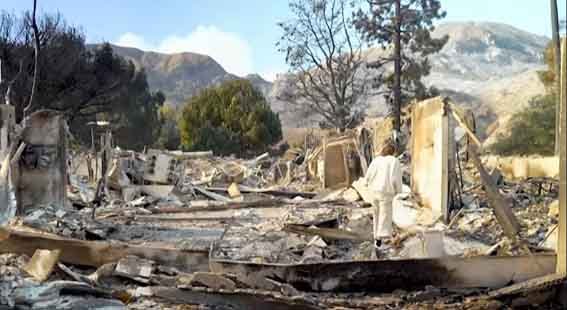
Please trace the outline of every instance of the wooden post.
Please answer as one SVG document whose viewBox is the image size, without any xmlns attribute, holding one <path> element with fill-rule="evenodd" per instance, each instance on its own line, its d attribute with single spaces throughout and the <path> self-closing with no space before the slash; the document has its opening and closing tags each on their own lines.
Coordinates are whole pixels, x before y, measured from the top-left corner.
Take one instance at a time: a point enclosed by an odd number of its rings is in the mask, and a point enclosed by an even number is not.
<svg viewBox="0 0 567 310">
<path fill-rule="evenodd" d="M 346 182 L 345 187 L 347 187 L 352 183 L 351 178 L 351 176 L 348 161 L 349 159 L 348 154 L 349 154 L 346 149 L 347 148 L 347 144 L 343 144 L 342 146 L 341 144 L 341 151 L 343 159 L 343 165 L 345 172 L 345 180 Z M 356 145 L 354 142 L 353 140 L 353 144 Z"/>
<path fill-rule="evenodd" d="M 326 165 L 327 147 L 327 139 L 325 136 L 323 139 L 323 153 L 322 151 L 323 164 L 321 165 L 323 169 L 322 176 L 322 187 L 325 188 L 326 188 L 327 183 L 326 180 Z M 319 166 L 318 169 L 320 168 Z"/>
<path fill-rule="evenodd" d="M 91 128 L 92 147 L 92 151 L 95 162 L 94 178 L 93 180 L 95 183 L 97 179 L 98 181 L 99 164 L 98 153 L 96 149 L 95 136 L 95 126 L 97 125 L 93 125 Z"/>
<path fill-rule="evenodd" d="M 559 31 L 559 22 L 558 13 L 557 0 L 550 0 L 550 5 L 552 21 L 552 34 L 553 46 L 555 58 L 555 63 L 554 63 L 556 75 L 556 79 L 555 83 L 558 88 L 561 84 L 560 78 L 561 66 L 561 47 Z M 555 127 L 555 155 L 559 157 L 560 149 L 560 120 L 557 116 Z M 556 115 L 561 115 L 561 103 L 559 98 L 556 104 Z"/>
<path fill-rule="evenodd" d="M 559 188 L 560 196 L 559 217 L 559 221 L 557 253 L 557 273 L 564 275 L 567 275 L 567 142 L 567 71 L 567 39 L 563 39 L 562 45 L 561 78 L 561 83 L 560 96 L 561 100 L 560 119 L 560 135 L 561 139 L 560 148 L 560 179 Z"/>
</svg>

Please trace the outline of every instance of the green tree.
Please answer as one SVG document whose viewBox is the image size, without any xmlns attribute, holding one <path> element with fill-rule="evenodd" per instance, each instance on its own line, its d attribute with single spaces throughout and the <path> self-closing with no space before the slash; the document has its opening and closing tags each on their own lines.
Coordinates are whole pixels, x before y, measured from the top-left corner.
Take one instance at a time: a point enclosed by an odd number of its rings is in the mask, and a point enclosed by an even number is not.
<svg viewBox="0 0 567 310">
<path fill-rule="evenodd" d="M 178 112 L 176 108 L 170 105 L 165 105 L 160 108 L 159 113 L 161 125 L 160 128 L 160 133 L 157 142 L 157 147 L 166 149 L 171 150 L 177 150 L 180 146 L 180 137 L 178 125 Z"/>
<path fill-rule="evenodd" d="M 355 26 L 362 32 L 369 43 L 380 46 L 386 54 L 372 65 L 381 67 L 390 63 L 394 64 L 394 72 L 387 73 L 376 85 L 387 90 L 385 98 L 391 105 L 395 121 L 394 126 L 398 131 L 400 127 L 401 107 L 412 99 L 424 99 L 437 93 L 436 89 L 428 89 L 422 82 L 422 78 L 430 73 L 431 67 L 427 56 L 438 52 L 447 43 L 448 37 L 436 39 L 431 37 L 431 33 L 434 29 L 434 22 L 445 17 L 446 13 L 442 10 L 440 0 L 366 0 L 367 6 L 359 9 L 355 14 Z"/>
<path fill-rule="evenodd" d="M 495 153 L 501 155 L 530 155 L 534 154 L 543 155 L 554 155 L 556 117 L 558 94 L 556 81 L 557 75 L 555 61 L 555 55 L 553 43 L 550 42 L 544 51 L 544 60 L 548 68 L 539 72 L 539 78 L 546 88 L 546 95 L 532 98 L 527 108 L 514 114 L 511 118 L 508 132 L 497 137 L 496 142 L 490 146 L 490 150 Z"/>
<path fill-rule="evenodd" d="M 117 100 L 109 113 L 105 113 L 106 119 L 110 120 L 115 139 L 118 145 L 128 149 L 141 150 L 146 146 L 153 145 L 159 136 L 161 124 L 159 116 L 159 110 L 163 105 L 165 98 L 162 92 L 151 93 L 147 81 L 146 75 L 144 70 L 136 71 L 133 78 L 127 85 L 127 90 Z"/>
<path fill-rule="evenodd" d="M 225 82 L 219 86 L 204 90 L 197 96 L 191 98 L 183 109 L 179 125 L 182 145 L 184 149 L 193 151 L 200 150 L 211 150 L 217 154 L 222 155 L 237 154 L 241 156 L 255 154 L 263 151 L 270 145 L 282 139 L 281 124 L 279 118 L 270 108 L 262 94 L 247 80 L 234 80 Z"/>
<path fill-rule="evenodd" d="M 548 94 L 546 95 L 533 98 L 530 102 L 529 107 L 513 115 L 509 127 L 508 133 L 499 137 L 497 141 L 490 148 L 491 151 L 499 155 L 507 156 L 514 155 L 529 155 L 533 154 L 546 155 L 554 155 L 555 128 L 556 98 L 554 94 Z"/>
</svg>

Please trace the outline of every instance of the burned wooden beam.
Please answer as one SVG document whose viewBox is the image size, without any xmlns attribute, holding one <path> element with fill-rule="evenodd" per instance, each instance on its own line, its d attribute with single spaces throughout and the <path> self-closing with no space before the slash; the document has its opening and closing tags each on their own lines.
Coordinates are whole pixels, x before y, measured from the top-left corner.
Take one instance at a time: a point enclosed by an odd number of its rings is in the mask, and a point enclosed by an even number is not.
<svg viewBox="0 0 567 310">
<path fill-rule="evenodd" d="M 476 147 L 469 145 L 469 154 L 475 166 L 479 173 L 480 179 L 483 185 L 490 203 L 490 206 L 493 208 L 495 216 L 507 237 L 513 240 L 517 240 L 521 226 L 509 205 L 508 206 L 500 193 L 493 179 L 489 175 L 478 156 Z"/>
<path fill-rule="evenodd" d="M 310 199 L 315 197 L 318 193 L 307 192 L 285 191 L 278 190 L 262 189 L 256 189 L 243 186 L 240 186 L 239 189 L 241 193 L 258 193 L 270 195 L 275 196 L 280 196 L 289 198 L 293 198 L 298 196 Z M 228 193 L 228 188 L 220 187 L 208 187 L 204 189 L 209 191 L 214 192 Z"/>
<path fill-rule="evenodd" d="M 214 201 L 191 201 L 188 206 L 183 206 L 150 208 L 151 214 L 165 214 L 186 213 L 209 212 L 244 209 L 257 209 L 277 207 L 288 205 L 294 205 L 303 208 L 327 208 L 331 209 L 338 208 L 361 208 L 357 205 L 349 204 L 342 201 L 327 201 L 325 202 L 313 200 L 297 201 L 287 199 L 275 198 L 269 198 L 265 199 L 262 199 L 250 201 L 232 201 L 228 202 Z"/>
<path fill-rule="evenodd" d="M 212 272 L 234 274 L 243 279 L 273 279 L 291 285 L 299 290 L 321 292 L 353 292 L 360 291 L 389 292 L 399 289 L 409 290 L 422 289 L 428 285 L 449 288 L 497 288 L 554 273 L 556 261 L 556 255 L 535 255 L 533 256 L 499 257 L 486 257 L 482 256 L 469 258 L 449 257 L 430 259 L 419 259 L 367 261 L 331 262 L 286 265 L 280 264 L 260 264 L 248 262 L 241 262 L 211 259 L 210 264 Z"/>
<path fill-rule="evenodd" d="M 220 211 L 253 208 L 266 208 L 278 206 L 284 204 L 284 201 L 277 199 L 262 199 L 260 200 L 242 202 L 232 201 L 228 202 L 214 201 L 196 201 L 190 202 L 190 205 L 186 207 L 169 207 L 155 208 L 151 209 L 152 214 L 163 214 L 184 213 L 188 213 Z"/>
<path fill-rule="evenodd" d="M 0 240 L 0 253 L 9 253 L 24 254 L 32 256 L 37 249 L 57 250 L 61 250 L 61 254 L 59 260 L 65 263 L 78 265 L 98 267 L 108 263 L 116 262 L 125 257 L 131 255 L 154 261 L 159 264 L 175 267 L 183 271 L 191 272 L 208 270 L 208 251 L 193 251 L 151 247 L 145 246 L 134 246 L 116 242 L 88 241 L 65 238 L 50 234 L 37 232 L 27 232 L 10 229 L 0 228 L 0 235 L 4 235 L 8 234 L 7 238 Z"/>
<path fill-rule="evenodd" d="M 202 158 L 213 157 L 213 152 L 211 151 L 200 151 L 192 152 L 172 151 L 160 151 L 178 159 L 181 160 L 199 159 Z"/>
<path fill-rule="evenodd" d="M 248 290 L 240 290 L 231 292 L 225 291 L 220 292 L 203 290 L 189 290 L 166 287 L 148 287 L 146 296 L 151 296 L 161 298 L 176 304 L 182 304 L 205 305 L 218 307 L 224 309 L 259 309 L 282 310 L 315 310 L 324 309 L 324 307 L 320 306 L 304 297 L 299 296 L 287 297 L 280 294 L 275 294 L 272 292 L 264 292 Z"/>
<path fill-rule="evenodd" d="M 297 234 L 304 235 L 315 236 L 319 236 L 327 240 L 337 240 L 364 241 L 370 241 L 374 238 L 370 235 L 366 236 L 346 230 L 330 228 L 317 228 L 305 227 L 304 225 L 290 224 L 286 224 L 283 229 L 284 231 Z"/>
<path fill-rule="evenodd" d="M 462 129 L 464 129 L 468 136 L 479 148 L 482 147 L 482 143 L 481 143 L 479 138 L 475 135 L 474 131 L 470 128 L 466 121 L 466 118 L 456 105 L 452 104 L 454 103 L 449 103 L 449 106 L 451 110 L 451 112 L 454 118 Z"/>
<path fill-rule="evenodd" d="M 229 198 L 213 192 L 201 187 L 197 186 L 193 186 L 193 189 L 197 192 L 207 197 L 216 201 L 226 202 L 230 202 L 233 200 Z"/>
<path fill-rule="evenodd" d="M 213 217 L 215 216 L 207 217 L 163 217 L 150 215 L 146 216 L 144 215 L 140 215 L 132 218 L 135 222 L 209 222 L 224 223 L 228 221 L 232 222 L 236 221 L 235 216 L 221 216 Z M 242 222 L 253 221 L 250 219 L 243 218 L 237 220 Z"/>
<path fill-rule="evenodd" d="M 511 208 L 507 205 L 504 199 L 498 190 L 498 188 L 495 182 L 489 175 L 481 161 L 478 154 L 480 143 L 474 132 L 467 124 L 464 120 L 464 118 L 453 105 L 450 105 L 453 115 L 460 125 L 475 143 L 474 145 L 470 144 L 467 145 L 467 151 L 472 160 L 475 167 L 479 173 L 479 177 L 488 197 L 490 204 L 494 211 L 494 213 L 506 236 L 512 240 L 516 240 L 521 227 Z"/>
<path fill-rule="evenodd" d="M 559 274 L 555 274 L 547 275 L 548 276 L 539 277 L 505 287 L 497 290 L 491 291 L 488 295 L 492 298 L 496 298 L 500 299 L 506 297 L 529 294 L 538 291 L 544 290 L 548 290 L 555 286 L 561 285 L 565 282 L 566 278 L 564 275 Z"/>
</svg>

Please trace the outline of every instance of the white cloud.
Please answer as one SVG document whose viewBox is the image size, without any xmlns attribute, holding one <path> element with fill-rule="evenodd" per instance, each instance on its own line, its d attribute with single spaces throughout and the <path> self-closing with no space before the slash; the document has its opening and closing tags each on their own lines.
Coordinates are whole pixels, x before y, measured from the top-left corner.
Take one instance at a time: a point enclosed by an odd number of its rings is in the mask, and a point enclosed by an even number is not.
<svg viewBox="0 0 567 310">
<path fill-rule="evenodd" d="M 113 43 L 120 46 L 138 48 L 144 50 L 151 48 L 151 46 L 147 43 L 143 37 L 133 33 L 129 32 L 122 34 L 114 43 L 113 41 Z"/>
<path fill-rule="evenodd" d="M 131 33 L 124 33 L 115 43 L 118 45 L 133 47 L 165 53 L 193 52 L 210 56 L 223 66 L 225 70 L 231 73 L 242 76 L 254 72 L 253 59 L 252 50 L 248 42 L 237 35 L 238 34 L 223 31 L 214 26 L 198 26 L 195 30 L 186 35 L 171 35 L 164 38 L 159 44 L 155 45 L 150 44 L 141 36 Z"/>
</svg>

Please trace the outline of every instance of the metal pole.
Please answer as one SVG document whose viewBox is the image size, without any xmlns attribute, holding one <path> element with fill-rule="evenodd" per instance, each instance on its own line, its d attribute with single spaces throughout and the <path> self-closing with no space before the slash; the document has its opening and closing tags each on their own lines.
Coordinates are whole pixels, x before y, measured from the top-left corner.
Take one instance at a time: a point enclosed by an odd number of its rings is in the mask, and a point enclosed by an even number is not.
<svg viewBox="0 0 567 310">
<path fill-rule="evenodd" d="M 559 96 L 560 79 L 559 79 L 561 68 L 561 56 L 560 45 L 561 47 L 559 32 L 559 22 L 557 0 L 550 0 L 551 17 L 552 27 L 552 36 L 555 59 L 554 66 L 555 64 L 555 83 L 558 90 L 558 94 Z M 555 155 L 558 156 L 560 151 L 560 122 L 559 117 L 556 117 L 555 128 Z M 561 99 L 557 98 L 556 109 L 556 116 L 561 114 L 560 106 L 561 108 L 560 100 Z"/>
</svg>

